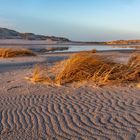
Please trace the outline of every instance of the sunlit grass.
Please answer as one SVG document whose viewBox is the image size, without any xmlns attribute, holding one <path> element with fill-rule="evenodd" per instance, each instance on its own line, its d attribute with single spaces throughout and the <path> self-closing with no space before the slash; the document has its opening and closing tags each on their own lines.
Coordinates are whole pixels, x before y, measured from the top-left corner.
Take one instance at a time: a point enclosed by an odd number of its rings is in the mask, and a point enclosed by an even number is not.
<svg viewBox="0 0 140 140">
<path fill-rule="evenodd" d="M 32 77 L 26 77 L 27 80 L 28 78 L 31 82 L 36 83 L 52 83 L 53 82 L 51 78 L 48 76 L 47 71 L 47 66 L 45 65 L 40 64 L 36 64 L 34 68 L 33 74 Z"/>
<path fill-rule="evenodd" d="M 27 49 L 17 48 L 0 48 L 0 57 L 5 58 L 15 57 L 20 56 L 35 56 L 35 54 L 31 51 Z"/>
<path fill-rule="evenodd" d="M 139 55 L 132 56 L 129 61 L 128 64 L 122 64 L 116 63 L 101 56 L 95 54 L 91 52 L 82 52 L 72 56 L 67 60 L 63 61 L 52 67 L 44 71 L 42 67 L 38 66 L 35 70 L 32 79 L 35 82 L 42 82 L 47 81 L 48 83 L 52 83 L 62 85 L 64 85 L 68 83 L 78 82 L 87 81 L 91 81 L 97 84 L 97 85 L 116 84 L 120 84 L 125 83 L 129 84 L 130 83 L 135 83 L 135 84 L 140 82 L 140 59 Z M 43 71 L 43 75 L 41 74 Z M 53 74 L 53 79 L 52 77 Z"/>
</svg>

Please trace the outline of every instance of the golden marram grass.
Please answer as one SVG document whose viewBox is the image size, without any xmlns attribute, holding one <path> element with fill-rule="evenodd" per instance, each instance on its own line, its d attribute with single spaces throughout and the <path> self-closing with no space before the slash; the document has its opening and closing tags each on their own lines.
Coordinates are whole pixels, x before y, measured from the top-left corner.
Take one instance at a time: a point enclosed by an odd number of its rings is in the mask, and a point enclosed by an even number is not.
<svg viewBox="0 0 140 140">
<path fill-rule="evenodd" d="M 0 57 L 5 58 L 13 57 L 22 56 L 35 56 L 35 52 L 34 54 L 31 50 L 28 49 L 18 48 L 0 48 Z"/>
<path fill-rule="evenodd" d="M 129 61 L 128 64 L 124 64 L 116 63 L 110 60 L 106 59 L 106 58 L 90 52 L 83 52 L 71 56 L 68 60 L 63 61 L 63 67 L 60 68 L 60 70 L 58 70 L 59 68 L 59 64 L 57 64 L 57 73 L 55 72 L 54 71 L 53 67 L 49 67 L 49 73 L 46 69 L 44 78 L 45 77 L 47 82 L 49 83 L 49 82 L 61 85 L 67 84 L 68 83 L 86 81 L 92 81 L 98 85 L 111 84 L 130 83 L 139 83 L 140 81 L 140 59 L 139 55 L 132 56 Z M 42 72 L 42 69 L 41 69 L 37 71 L 35 70 L 36 72 L 34 73 L 32 78 L 34 81 L 34 82 L 38 81 L 40 73 Z M 51 69 L 54 75 L 54 79 L 51 78 L 50 73 Z M 43 77 L 40 78 L 43 79 Z"/>
<path fill-rule="evenodd" d="M 78 53 L 80 54 L 73 55 L 70 59 L 66 60 L 65 64 L 61 72 L 57 75 L 55 81 L 56 79 L 56 83 L 61 84 L 69 83 L 74 82 L 86 80 L 89 80 L 95 73 L 95 72 L 99 70 L 102 66 L 107 67 L 107 63 L 106 65 L 105 62 L 100 60 L 100 58 L 94 58 L 92 54 L 90 53 Z"/>
<path fill-rule="evenodd" d="M 36 64 L 34 67 L 34 69 L 32 77 L 25 77 L 25 79 L 29 80 L 33 83 L 46 83 L 50 84 L 54 82 L 53 81 L 50 77 L 50 76 L 47 75 L 49 74 L 45 73 L 48 71 L 48 67 L 44 64 Z"/>
</svg>

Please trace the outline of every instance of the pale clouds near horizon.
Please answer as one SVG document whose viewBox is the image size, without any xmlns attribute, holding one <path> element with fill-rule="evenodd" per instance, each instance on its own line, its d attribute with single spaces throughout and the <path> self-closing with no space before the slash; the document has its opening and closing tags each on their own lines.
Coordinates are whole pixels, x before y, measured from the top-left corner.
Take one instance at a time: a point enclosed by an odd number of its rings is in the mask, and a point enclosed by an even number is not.
<svg viewBox="0 0 140 140">
<path fill-rule="evenodd" d="M 7 28 L 16 28 L 16 25 L 11 21 L 6 18 L 4 18 L 0 17 L 0 27 Z"/>
</svg>

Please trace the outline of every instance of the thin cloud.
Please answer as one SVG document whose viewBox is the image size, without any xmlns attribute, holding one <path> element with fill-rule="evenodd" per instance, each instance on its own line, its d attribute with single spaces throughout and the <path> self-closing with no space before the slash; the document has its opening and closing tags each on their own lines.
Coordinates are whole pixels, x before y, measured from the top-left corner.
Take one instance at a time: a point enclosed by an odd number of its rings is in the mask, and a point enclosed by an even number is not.
<svg viewBox="0 0 140 140">
<path fill-rule="evenodd" d="M 5 18 L 0 17 L 0 27 L 7 28 L 15 28 L 17 26 L 14 24 L 9 20 Z"/>
</svg>

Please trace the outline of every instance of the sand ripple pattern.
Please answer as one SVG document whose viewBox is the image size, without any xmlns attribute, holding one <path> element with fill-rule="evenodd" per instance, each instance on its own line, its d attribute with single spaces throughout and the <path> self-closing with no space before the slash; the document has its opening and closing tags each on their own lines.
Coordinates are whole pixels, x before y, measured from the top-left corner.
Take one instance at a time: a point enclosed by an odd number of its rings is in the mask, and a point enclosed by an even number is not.
<svg viewBox="0 0 140 140">
<path fill-rule="evenodd" d="M 91 89 L 82 88 L 80 89 L 76 89 L 74 93 L 71 89 L 68 93 L 61 93 L 61 91 L 56 92 L 52 93 L 47 93 L 43 95 L 28 95 L 0 96 L 0 139 L 5 140 L 56 140 L 107 140 L 134 140 L 139 138 L 140 130 L 140 91 L 133 89 L 129 89 L 119 90 L 119 88 L 114 88 L 114 92 L 113 90 L 108 88 L 104 89 L 103 88 Z"/>
</svg>

